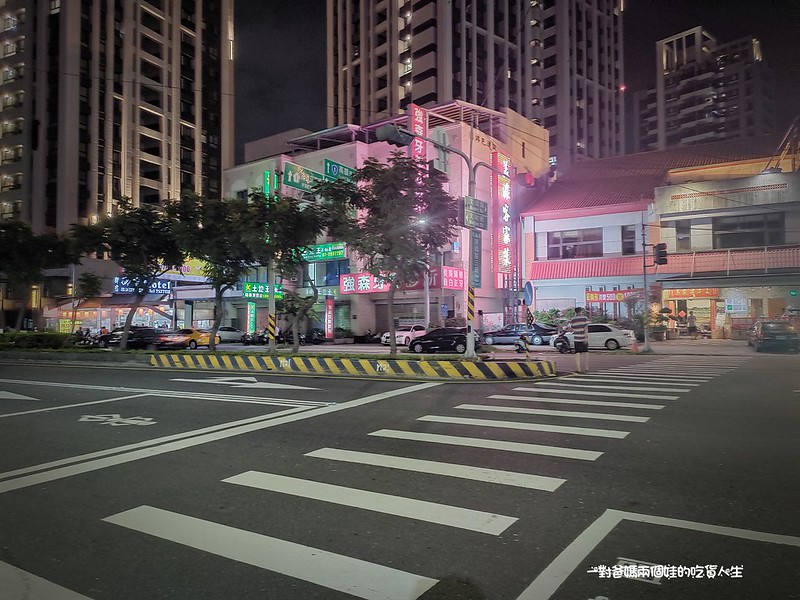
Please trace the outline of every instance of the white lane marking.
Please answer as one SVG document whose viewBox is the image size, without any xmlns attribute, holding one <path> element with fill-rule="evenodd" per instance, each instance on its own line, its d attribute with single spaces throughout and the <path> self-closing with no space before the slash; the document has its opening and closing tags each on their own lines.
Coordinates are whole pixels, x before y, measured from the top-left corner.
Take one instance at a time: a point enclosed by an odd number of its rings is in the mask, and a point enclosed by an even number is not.
<svg viewBox="0 0 800 600">
<path fill-rule="evenodd" d="M 717 376 L 722 375 L 728 372 L 728 370 L 685 370 L 684 372 L 686 377 L 701 376 Z M 620 367 L 625 372 L 633 372 L 645 374 L 658 374 L 663 373 L 663 367 L 651 368 L 647 368 L 629 369 L 624 367 Z"/>
<path fill-rule="evenodd" d="M 463 404 L 453 407 L 459 409 L 482 411 L 501 412 L 523 414 L 577 418 L 585 418 L 601 420 L 607 420 L 631 422 L 646 422 L 650 420 L 650 417 L 644 417 L 625 415 L 588 412 L 568 411 L 562 411 L 543 409 L 537 409 L 517 407 L 478 405 Z"/>
<path fill-rule="evenodd" d="M 368 600 L 414 600 L 436 584 L 437 580 L 296 543 L 144 505 L 104 518 L 107 522 L 243 563 L 275 572 Z"/>
<path fill-rule="evenodd" d="M 310 457 L 405 470 L 409 471 L 454 477 L 496 484 L 546 491 L 554 491 L 567 480 L 550 477 L 457 464 L 414 459 L 402 457 L 336 449 L 332 448 L 323 448 L 304 455 Z"/>
<path fill-rule="evenodd" d="M 577 381 L 588 383 L 637 383 L 646 384 L 652 387 L 657 387 L 671 385 L 677 385 L 693 387 L 698 387 L 700 383 L 691 383 L 679 381 L 664 381 L 659 378 L 654 377 L 650 378 L 634 380 L 625 378 L 626 376 L 604 379 L 606 378 L 595 377 L 588 374 L 582 374 L 580 375 L 572 375 L 564 377 L 563 379 L 570 382 Z"/>
<path fill-rule="evenodd" d="M 113 402 L 146 396 L 148 394 L 132 394 L 134 395 L 124 396 L 108 399 L 65 405 L 61 405 L 12 413 L 8 413 L 0 414 L 0 418 L 4 418 L 52 411 L 70 408 L 80 407 L 90 405 Z"/>
<path fill-rule="evenodd" d="M 138 393 L 155 396 L 161 396 L 225 402 L 233 402 L 288 406 L 327 406 L 330 402 L 299 400 L 251 396 L 207 393 L 203 392 L 187 392 L 175 390 L 166 390 L 112 386 L 77 384 L 58 382 L 40 382 L 0 379 L 0 382 L 15 383 L 37 386 L 84 389 L 133 393 Z"/>
<path fill-rule="evenodd" d="M 460 436 L 454 436 L 395 430 L 384 429 L 369 433 L 369 435 L 396 439 L 481 448 L 505 451 L 593 461 L 600 457 L 603 453 L 599 452 L 553 446 Z"/>
<path fill-rule="evenodd" d="M 249 471 L 222 480 L 223 482 L 270 491 L 387 514 L 493 535 L 499 535 L 518 520 L 518 518 L 415 499 L 279 475 L 254 471 Z"/>
<path fill-rule="evenodd" d="M 630 432 L 624 431 L 577 427 L 509 421 L 431 415 L 427 415 L 416 419 L 421 421 L 484 427 L 504 428 L 509 429 L 567 434 L 618 439 L 624 439 Z"/>
<path fill-rule="evenodd" d="M 607 509 L 554 559 L 521 594 L 516 600 L 548 600 L 603 539 L 620 523 L 627 520 L 642 523 L 683 529 L 755 541 L 800 547 L 800 537 L 768 533 L 671 518 Z"/>
<path fill-rule="evenodd" d="M 591 396 L 604 396 L 647 399 L 660 400 L 674 400 L 679 398 L 679 396 L 673 395 L 647 394 L 641 393 L 611 392 L 583 390 L 552 389 L 544 388 L 528 388 L 523 387 L 519 388 L 514 388 L 514 391 L 526 391 L 542 393 L 577 394 Z"/>
<path fill-rule="evenodd" d="M 159 455 L 284 424 L 352 408 L 397 396 L 407 394 L 442 385 L 438 382 L 428 382 L 379 393 L 342 403 L 315 408 L 304 408 L 298 407 L 270 415 L 243 420 L 149 441 L 125 447 L 142 447 L 132 451 L 114 456 L 92 460 L 76 465 L 59 467 L 43 473 L 36 473 L 0 482 L 0 493 L 27 487 L 84 473 Z M 119 448 L 53 462 L 5 473 L 0 473 L 0 480 L 24 471 L 30 472 L 39 471 L 59 463 L 67 464 L 83 460 L 87 457 L 120 452 Z M 161 442 L 170 439 L 179 441 Z"/>
<path fill-rule="evenodd" d="M 19 394 L 5 390 L 0 390 L 0 400 L 21 400 L 36 401 L 40 401 L 40 399 Z"/>
<path fill-rule="evenodd" d="M 568 383 L 556 381 L 538 382 L 534 385 L 541 386 L 553 386 L 566 387 L 578 389 L 601 390 L 620 390 L 643 391 L 653 391 L 653 387 L 649 386 L 643 387 L 639 387 L 627 385 L 626 386 L 606 385 L 589 385 L 581 383 Z M 689 388 L 661 388 L 654 391 L 665 392 L 686 392 L 693 391 Z"/>
<path fill-rule="evenodd" d="M 600 406 L 611 407 L 628 408 L 658 410 L 663 409 L 666 405 L 635 403 L 608 401 L 586 400 L 567 399 L 557 398 L 547 398 L 526 396 L 506 395 L 490 395 L 488 399 L 515 400 L 530 402 L 555 403 L 578 405 Z"/>
<path fill-rule="evenodd" d="M 91 600 L 90 598 L 70 590 L 4 562 L 0 562 L 0 599 L 7 600 L 21 600 L 25 599 L 36 600 Z"/>
<path fill-rule="evenodd" d="M 224 377 L 198 378 L 174 378 L 170 381 L 213 384 L 226 385 L 238 388 L 264 388 L 310 390 L 319 390 L 320 388 L 295 385 L 289 384 L 260 381 L 255 377 L 251 376 L 228 376 Z"/>
</svg>

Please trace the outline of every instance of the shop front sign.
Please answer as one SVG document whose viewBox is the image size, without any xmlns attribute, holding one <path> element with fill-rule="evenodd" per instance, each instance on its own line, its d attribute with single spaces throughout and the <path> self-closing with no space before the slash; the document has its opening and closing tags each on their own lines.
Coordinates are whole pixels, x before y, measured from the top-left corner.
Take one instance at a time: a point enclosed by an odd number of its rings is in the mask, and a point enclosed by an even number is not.
<svg viewBox="0 0 800 600">
<path fill-rule="evenodd" d="M 385 292 L 389 290 L 390 282 L 385 278 L 381 277 L 377 277 L 370 273 L 354 273 L 340 275 L 339 292 L 344 295 Z"/>
<path fill-rule="evenodd" d="M 640 289 L 628 289 L 626 290 L 598 291 L 585 291 L 585 297 L 586 303 L 617 303 L 624 302 L 628 297 L 639 294 L 643 291 Z"/>
<path fill-rule="evenodd" d="M 243 282 L 242 293 L 242 297 L 248 298 L 269 299 L 269 284 L 264 282 Z M 275 286 L 275 298 L 279 299 L 284 298 L 283 287 L 280 283 Z"/>
<path fill-rule="evenodd" d="M 686 289 L 672 289 L 668 290 L 668 298 L 671 299 L 708 298 L 719 298 L 719 288 L 688 288 Z"/>
<path fill-rule="evenodd" d="M 335 336 L 335 301 L 333 296 L 325 296 L 325 337 L 329 340 L 333 340 Z"/>
<path fill-rule="evenodd" d="M 512 252 L 513 242 L 512 237 L 511 200 L 511 181 L 512 167 L 510 158 L 505 154 L 498 152 L 492 152 L 493 181 L 492 192 L 495 227 L 495 258 L 496 288 L 503 288 L 507 278 L 502 275 L 512 273 L 512 265 L 513 259 Z"/>
<path fill-rule="evenodd" d="M 130 280 L 125 277 L 115 277 L 113 281 L 113 293 L 118 294 L 134 294 L 136 291 Z M 149 286 L 147 293 L 152 294 L 157 294 L 161 295 L 170 293 L 172 286 L 172 281 L 165 279 L 155 279 Z"/>
<path fill-rule="evenodd" d="M 319 262 L 331 260 L 337 260 L 346 258 L 346 244 L 343 242 L 333 242 L 309 246 L 306 250 L 301 251 L 301 255 L 304 260 L 308 262 Z"/>
<path fill-rule="evenodd" d="M 410 121 L 409 126 L 410 131 L 416 136 L 412 141 L 410 147 L 410 154 L 411 158 L 416 160 L 427 161 L 427 143 L 423 138 L 428 136 L 428 120 L 427 111 L 423 108 L 415 104 L 410 104 L 409 109 L 409 117 Z"/>
</svg>

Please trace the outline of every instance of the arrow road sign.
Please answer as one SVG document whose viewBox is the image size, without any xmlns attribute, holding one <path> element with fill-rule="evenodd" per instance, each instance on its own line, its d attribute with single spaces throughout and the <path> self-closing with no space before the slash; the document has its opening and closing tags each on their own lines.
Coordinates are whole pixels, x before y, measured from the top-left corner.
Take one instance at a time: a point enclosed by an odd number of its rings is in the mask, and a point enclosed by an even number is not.
<svg viewBox="0 0 800 600">
<path fill-rule="evenodd" d="M 239 388 L 274 389 L 318 390 L 319 388 L 269 382 L 258 381 L 255 377 L 243 376 L 241 377 L 234 376 L 230 377 L 194 378 L 176 378 L 171 381 L 177 381 L 195 383 L 205 383 L 223 385 Z"/>
</svg>

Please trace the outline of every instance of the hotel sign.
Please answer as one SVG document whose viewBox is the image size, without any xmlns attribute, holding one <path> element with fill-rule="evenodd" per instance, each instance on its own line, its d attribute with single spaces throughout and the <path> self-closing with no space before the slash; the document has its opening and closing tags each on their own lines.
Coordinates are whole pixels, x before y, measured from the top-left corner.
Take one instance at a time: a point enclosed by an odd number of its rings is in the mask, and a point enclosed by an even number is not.
<svg viewBox="0 0 800 600">
<path fill-rule="evenodd" d="M 125 277 L 115 277 L 113 281 L 113 292 L 119 294 L 134 294 L 136 291 L 130 280 Z M 157 279 L 151 282 L 147 292 L 149 294 L 159 294 L 161 295 L 170 293 L 172 288 L 172 281 L 164 279 Z"/>
<path fill-rule="evenodd" d="M 512 167 L 510 158 L 505 154 L 498 152 L 492 152 L 493 181 L 492 192 L 494 208 L 495 232 L 495 271 L 497 275 L 496 287 L 500 288 L 504 287 L 503 281 L 509 279 L 500 275 L 512 273 L 513 249 L 511 209 L 511 181 Z"/>
</svg>

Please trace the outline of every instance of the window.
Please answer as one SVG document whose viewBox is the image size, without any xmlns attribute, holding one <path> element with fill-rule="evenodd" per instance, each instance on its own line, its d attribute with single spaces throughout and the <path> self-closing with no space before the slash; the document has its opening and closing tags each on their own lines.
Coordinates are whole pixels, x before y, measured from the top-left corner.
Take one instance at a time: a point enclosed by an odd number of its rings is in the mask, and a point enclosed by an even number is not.
<svg viewBox="0 0 800 600">
<path fill-rule="evenodd" d="M 589 229 L 561 231 L 557 232 L 551 232 L 547 233 L 548 247 L 548 259 L 562 259 L 596 257 L 603 257 L 603 243 L 602 228 L 593 228 Z"/>
<path fill-rule="evenodd" d="M 736 216 L 714 218 L 712 222 L 714 249 L 722 249 L 752 247 L 760 247 L 785 244 L 785 217 L 784 213 L 771 213 Z"/>
<path fill-rule="evenodd" d="M 676 246 L 676 251 L 691 251 L 691 220 L 687 219 L 683 219 L 675 222 Z"/>
<path fill-rule="evenodd" d="M 636 253 L 636 225 L 625 225 L 621 227 L 622 249 L 622 255 L 631 255 Z"/>
</svg>

